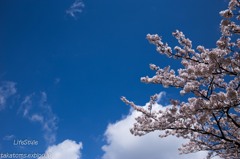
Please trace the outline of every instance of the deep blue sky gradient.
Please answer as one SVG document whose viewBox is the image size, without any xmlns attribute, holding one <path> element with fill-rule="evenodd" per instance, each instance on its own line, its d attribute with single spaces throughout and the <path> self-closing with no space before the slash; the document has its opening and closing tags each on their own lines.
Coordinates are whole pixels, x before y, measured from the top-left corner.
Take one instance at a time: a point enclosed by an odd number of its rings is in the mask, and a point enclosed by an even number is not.
<svg viewBox="0 0 240 159">
<path fill-rule="evenodd" d="M 0 81 L 12 81 L 16 83 L 17 94 L 7 101 L 8 106 L 0 112 L 0 123 L 1 127 L 0 136 L 0 151 L 16 151 L 10 143 L 2 140 L 3 136 L 12 134 L 19 138 L 24 138 L 28 137 L 42 141 L 37 148 L 39 152 L 44 152 L 47 146 L 43 138 L 43 131 L 38 123 L 33 123 L 22 117 L 18 112 L 20 106 L 25 97 L 31 94 L 35 94 L 36 106 L 41 92 L 45 92 L 48 98 L 47 102 L 51 107 L 53 113 L 58 116 L 57 143 L 61 142 L 66 139 L 71 139 L 84 142 L 83 159 L 93 159 L 102 156 L 101 146 L 105 143 L 103 135 L 109 123 L 121 119 L 122 115 L 127 115 L 129 108 L 119 99 L 123 95 L 141 105 L 145 104 L 148 100 L 150 95 L 163 91 L 167 91 L 166 101 L 170 98 L 178 98 L 178 90 L 165 88 L 155 85 L 147 85 L 140 82 L 140 77 L 154 74 L 149 69 L 149 63 L 154 63 L 162 67 L 173 64 L 173 68 L 179 67 L 179 62 L 170 60 L 156 53 L 154 46 L 148 43 L 145 37 L 147 33 L 157 33 L 163 36 L 163 40 L 174 46 L 178 43 L 170 34 L 177 29 L 184 32 L 186 36 L 192 40 L 194 47 L 201 45 L 212 48 L 220 35 L 219 29 L 220 17 L 218 12 L 226 8 L 227 3 L 223 0 L 203 0 L 199 1 L 183 0 L 162 1 L 158 0 L 104 0 L 100 1 L 92 0 L 83 1 L 85 5 L 82 13 L 78 13 L 75 19 L 65 12 L 74 1 L 70 0 L 39 0 L 0 0 Z"/>
</svg>

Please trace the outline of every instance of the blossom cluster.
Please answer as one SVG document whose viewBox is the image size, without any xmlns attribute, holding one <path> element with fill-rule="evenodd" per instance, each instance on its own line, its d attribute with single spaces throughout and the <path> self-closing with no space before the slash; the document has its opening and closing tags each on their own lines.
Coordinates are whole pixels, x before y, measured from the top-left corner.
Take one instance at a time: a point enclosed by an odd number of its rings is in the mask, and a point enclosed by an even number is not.
<svg viewBox="0 0 240 159">
<path fill-rule="evenodd" d="M 188 143 L 183 145 L 179 149 L 181 153 L 191 153 L 199 151 L 209 151 L 208 159 L 214 156 L 229 159 L 240 159 L 240 40 L 239 36 L 240 32 L 240 25 L 238 25 L 240 18 L 240 0 L 230 0 L 228 8 L 220 13 L 223 18 L 220 24 L 222 36 L 217 40 L 215 48 L 208 49 L 203 46 L 197 46 L 196 50 L 192 48 L 192 43 L 181 31 L 177 30 L 172 35 L 177 39 L 180 46 L 177 46 L 172 49 L 168 44 L 163 42 L 161 37 L 156 34 L 152 35 L 148 33 L 147 37 L 148 41 L 156 46 L 156 51 L 171 58 L 181 60 L 182 67 L 175 71 L 169 67 L 161 68 L 154 64 L 150 64 L 150 69 L 157 73 L 152 77 L 142 77 L 141 82 L 148 83 L 159 84 L 168 87 L 180 88 L 180 95 L 189 94 L 193 95 L 186 101 L 171 100 L 171 107 L 165 110 L 151 111 L 151 105 L 147 110 L 129 101 L 124 97 L 122 99 L 125 103 L 130 105 L 136 110 L 142 112 L 142 116 L 136 117 L 136 122 L 131 130 L 132 134 L 141 136 L 153 131 L 160 130 L 166 131 L 159 137 L 165 137 L 172 135 L 188 139 Z M 152 105 L 156 100 L 156 94 L 149 100 Z"/>
</svg>

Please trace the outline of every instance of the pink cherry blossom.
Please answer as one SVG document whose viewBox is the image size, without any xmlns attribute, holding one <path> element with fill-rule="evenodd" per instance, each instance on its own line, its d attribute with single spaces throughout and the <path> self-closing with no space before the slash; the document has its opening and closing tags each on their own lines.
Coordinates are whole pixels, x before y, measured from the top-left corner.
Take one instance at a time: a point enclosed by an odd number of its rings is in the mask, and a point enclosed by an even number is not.
<svg viewBox="0 0 240 159">
<path fill-rule="evenodd" d="M 157 34 L 152 35 L 148 33 L 147 38 L 150 43 L 155 45 L 157 52 L 170 58 L 181 60 L 182 67 L 175 71 L 169 66 L 161 68 L 154 64 L 150 64 L 150 68 L 157 73 L 152 77 L 142 77 L 141 82 L 148 83 L 159 84 L 165 87 L 171 87 L 180 88 L 180 95 L 191 94 L 187 101 L 171 100 L 171 106 L 164 110 L 152 111 L 152 105 L 157 101 L 157 95 L 151 96 L 148 109 L 138 106 L 124 97 L 121 100 L 143 114 L 137 118 L 131 130 L 132 134 L 141 136 L 153 131 L 160 130 L 166 132 L 159 137 L 165 137 L 173 135 L 187 139 L 190 141 L 179 148 L 180 153 L 193 153 L 199 151 L 206 151 L 210 152 L 206 158 L 210 158 L 216 156 L 227 159 L 240 159 L 240 40 L 239 36 L 240 32 L 240 27 L 239 23 L 240 15 L 240 0 L 230 0 L 228 8 L 220 13 L 223 19 L 220 24 L 221 36 L 216 42 L 216 48 L 207 49 L 203 46 L 197 46 L 196 51 L 192 47 L 192 43 L 181 31 L 177 30 L 171 34 L 178 40 L 179 46 L 175 46 L 173 50 L 167 43 L 163 42 L 161 37 Z"/>
</svg>

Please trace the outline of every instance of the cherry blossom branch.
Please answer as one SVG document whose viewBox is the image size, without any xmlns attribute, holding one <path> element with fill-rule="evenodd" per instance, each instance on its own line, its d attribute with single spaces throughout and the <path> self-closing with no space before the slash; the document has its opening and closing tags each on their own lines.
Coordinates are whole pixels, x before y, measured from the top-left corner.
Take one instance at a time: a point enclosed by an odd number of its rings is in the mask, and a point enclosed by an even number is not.
<svg viewBox="0 0 240 159">
<path fill-rule="evenodd" d="M 160 130 L 165 130 L 161 137 L 165 137 L 172 135 L 189 139 L 189 142 L 181 147 L 180 150 L 183 153 L 190 153 L 200 151 L 209 150 L 208 158 L 215 156 L 228 159 L 235 159 L 240 158 L 240 67 L 240 27 L 239 23 L 240 17 L 240 0 L 230 0 L 227 9 L 220 12 L 223 19 L 220 24 L 221 36 L 216 42 L 216 47 L 208 49 L 201 46 L 197 46 L 196 51 L 192 48 L 192 43 L 181 31 L 177 30 L 172 35 L 177 39 L 180 46 L 176 46 L 173 50 L 167 43 L 162 42 L 162 37 L 156 34 L 152 35 L 148 33 L 147 37 L 148 41 L 156 46 L 157 52 L 170 58 L 181 60 L 182 67 L 177 70 L 177 73 L 168 66 L 164 68 L 160 68 L 154 64 L 150 64 L 150 69 L 157 73 L 152 77 L 142 77 L 141 81 L 148 84 L 159 84 L 165 87 L 169 87 L 180 88 L 180 94 L 183 95 L 190 93 L 190 97 L 186 101 L 182 102 L 173 99 L 170 105 L 162 110 L 154 111 L 152 107 L 155 102 L 154 96 L 150 98 L 148 108 L 138 106 L 124 97 L 120 98 L 128 105 L 143 114 L 136 118 L 136 122 L 131 130 L 132 134 L 141 136 L 153 131 Z"/>
</svg>

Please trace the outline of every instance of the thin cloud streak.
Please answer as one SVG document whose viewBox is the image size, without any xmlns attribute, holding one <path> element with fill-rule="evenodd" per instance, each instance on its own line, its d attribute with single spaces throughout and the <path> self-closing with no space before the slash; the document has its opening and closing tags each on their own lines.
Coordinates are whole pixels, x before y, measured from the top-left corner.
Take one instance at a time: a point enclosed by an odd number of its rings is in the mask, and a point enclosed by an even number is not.
<svg viewBox="0 0 240 159">
<path fill-rule="evenodd" d="M 10 141 L 14 139 L 15 137 L 15 135 L 11 134 L 13 135 L 7 135 L 3 137 L 3 140 L 8 141 Z"/>
<path fill-rule="evenodd" d="M 74 18 L 76 18 L 76 17 L 78 13 L 82 13 L 84 8 L 85 8 L 85 5 L 82 0 L 75 0 L 75 2 L 69 7 L 70 8 L 66 10 L 66 14 Z"/>
<path fill-rule="evenodd" d="M 14 95 L 14 93 L 15 95 L 17 91 L 16 87 L 16 83 L 8 81 L 6 82 L 2 82 L 0 88 L 0 111 L 4 109 L 6 107 L 7 99 Z"/>
</svg>

